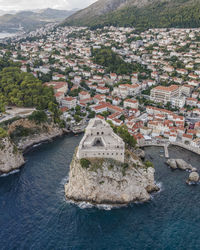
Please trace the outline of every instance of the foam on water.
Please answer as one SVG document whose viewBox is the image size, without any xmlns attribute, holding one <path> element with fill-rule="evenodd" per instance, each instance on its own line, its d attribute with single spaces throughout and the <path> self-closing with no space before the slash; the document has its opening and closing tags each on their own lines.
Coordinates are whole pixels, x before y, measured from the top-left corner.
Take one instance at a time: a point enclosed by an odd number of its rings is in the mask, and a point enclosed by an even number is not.
<svg viewBox="0 0 200 250">
<path fill-rule="evenodd" d="M 19 170 L 21 169 L 17 169 L 12 171 L 11 172 L 0 175 L 0 177 L 6 177 L 10 175 L 13 175 L 21 171 Z"/>
</svg>

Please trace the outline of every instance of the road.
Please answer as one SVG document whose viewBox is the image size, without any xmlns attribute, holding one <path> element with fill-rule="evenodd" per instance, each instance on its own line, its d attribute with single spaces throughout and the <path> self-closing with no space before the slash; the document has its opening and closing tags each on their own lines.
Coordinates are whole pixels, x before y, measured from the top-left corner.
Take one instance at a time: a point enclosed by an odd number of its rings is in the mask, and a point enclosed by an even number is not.
<svg viewBox="0 0 200 250">
<path fill-rule="evenodd" d="M 36 110 L 35 108 L 20 108 L 14 107 L 10 109 L 8 109 L 6 110 L 6 114 L 1 117 L 0 118 L 0 123 L 4 122 L 18 116 L 23 118 L 28 116 L 33 113 L 32 112 Z"/>
</svg>

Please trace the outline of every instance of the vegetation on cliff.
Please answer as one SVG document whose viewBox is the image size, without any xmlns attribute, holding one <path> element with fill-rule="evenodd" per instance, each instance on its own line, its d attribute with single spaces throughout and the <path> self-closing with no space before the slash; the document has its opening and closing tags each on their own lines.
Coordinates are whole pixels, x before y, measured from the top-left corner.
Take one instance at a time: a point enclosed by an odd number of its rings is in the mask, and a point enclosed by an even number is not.
<svg viewBox="0 0 200 250">
<path fill-rule="evenodd" d="M 4 129 L 0 127 L 0 139 L 7 137 L 7 133 L 5 129 L 4 131 Z"/>
<path fill-rule="evenodd" d="M 125 125 L 119 126 L 114 126 L 112 122 L 111 121 L 107 121 L 110 125 L 115 133 L 119 135 L 123 140 L 126 144 L 127 146 L 131 147 L 135 147 L 137 143 L 135 139 L 128 131 L 127 127 Z"/>
</svg>

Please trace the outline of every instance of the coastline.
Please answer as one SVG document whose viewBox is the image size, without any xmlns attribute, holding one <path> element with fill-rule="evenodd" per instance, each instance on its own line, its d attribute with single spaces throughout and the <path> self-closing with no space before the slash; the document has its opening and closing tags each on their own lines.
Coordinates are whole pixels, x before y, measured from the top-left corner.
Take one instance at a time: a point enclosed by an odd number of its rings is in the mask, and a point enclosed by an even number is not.
<svg viewBox="0 0 200 250">
<path fill-rule="evenodd" d="M 34 146 L 39 145 L 46 143 L 50 143 L 51 142 L 57 138 L 58 138 L 70 133 L 69 131 L 62 130 L 62 133 L 60 133 L 49 135 L 50 134 L 43 136 L 45 137 L 35 138 L 35 140 L 32 140 L 23 145 L 21 145 L 23 146 L 18 148 L 22 150 L 23 155 L 27 153 L 32 150 L 33 147 L 34 149 Z"/>
<path fill-rule="evenodd" d="M 8 170 L 4 169 L 0 171 L 0 176 L 11 173 L 16 170 L 18 170 L 23 167 L 26 163 L 25 158 L 24 160 L 24 155 L 30 151 L 34 148 L 34 146 L 43 144 L 44 143 L 48 143 L 54 140 L 59 137 L 61 137 L 71 132 L 64 130 L 66 129 L 62 129 L 57 132 L 58 133 L 47 134 L 42 136 L 40 135 L 31 140 L 27 139 L 24 144 L 21 144 L 20 147 L 18 145 L 19 154 L 21 150 L 21 157 L 23 158 L 23 162 L 22 160 L 18 165 L 15 161 L 16 165 L 17 164 L 16 166 L 12 168 L 8 168 Z"/>
</svg>

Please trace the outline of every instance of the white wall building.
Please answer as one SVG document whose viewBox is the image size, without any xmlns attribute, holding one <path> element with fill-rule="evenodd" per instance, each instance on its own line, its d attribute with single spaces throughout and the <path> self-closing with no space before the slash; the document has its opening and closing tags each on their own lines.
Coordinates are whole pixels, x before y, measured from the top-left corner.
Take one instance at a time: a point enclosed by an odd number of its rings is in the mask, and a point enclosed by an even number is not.
<svg viewBox="0 0 200 250">
<path fill-rule="evenodd" d="M 119 136 L 115 134 L 109 124 L 105 121 L 98 118 L 93 118 L 95 119 L 91 119 L 87 128 L 85 134 L 80 143 L 78 148 L 77 155 L 78 159 L 85 158 L 109 158 L 122 162 L 124 162 L 125 147 L 125 143 L 124 142 Z"/>
</svg>

